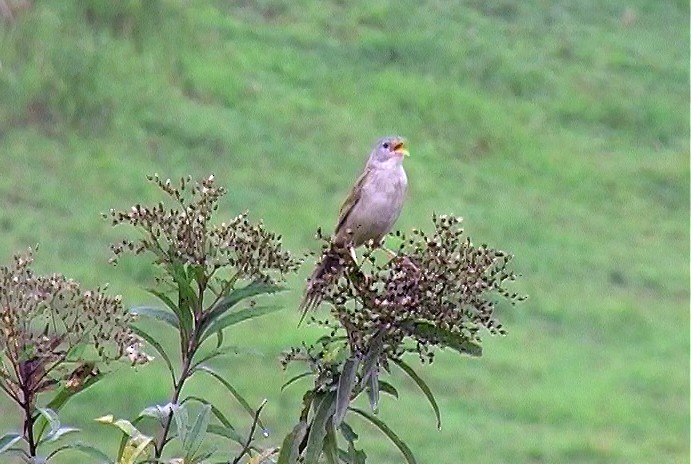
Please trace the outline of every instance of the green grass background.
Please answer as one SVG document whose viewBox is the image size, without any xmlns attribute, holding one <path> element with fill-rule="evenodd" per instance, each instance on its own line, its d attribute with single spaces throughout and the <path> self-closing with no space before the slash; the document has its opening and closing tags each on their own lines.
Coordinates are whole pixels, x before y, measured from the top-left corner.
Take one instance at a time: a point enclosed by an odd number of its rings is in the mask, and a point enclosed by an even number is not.
<svg viewBox="0 0 691 464">
<path fill-rule="evenodd" d="M 372 142 L 383 134 L 407 136 L 412 156 L 405 161 L 411 188 L 398 228 L 428 227 L 432 212 L 461 214 L 470 237 L 516 254 L 513 268 L 523 276 L 515 288 L 531 297 L 518 307 L 499 307 L 508 336 L 486 339 L 484 357 L 470 360 L 447 351 L 419 371 L 438 395 L 444 427 L 438 432 L 429 405 L 400 371 L 390 380 L 401 387 L 400 401 L 385 399 L 380 414 L 409 444 L 422 463 L 680 463 L 689 461 L 689 6 L 682 0 L 484 1 L 199 0 L 191 3 L 169 0 L 77 1 L 37 1 L 0 29 L 0 259 L 7 263 L 14 253 L 39 243 L 35 268 L 42 272 L 62 272 L 91 287 L 105 282 L 131 306 L 148 300 L 142 288 L 151 283 L 153 270 L 145 260 L 129 259 L 110 267 L 108 244 L 127 232 L 110 228 L 99 213 L 161 198 L 144 176 L 156 172 L 165 177 L 214 175 L 229 191 L 218 214 L 219 221 L 245 210 L 283 235 L 285 244 L 299 254 L 319 247 L 312 237 L 316 227 L 332 228 L 339 205 L 362 166 Z M 274 433 L 263 444 L 277 444 L 298 417 L 302 384 L 282 393 L 278 389 L 290 375 L 279 370 L 279 351 L 319 335 L 318 329 L 298 328 L 296 306 L 309 262 L 278 299 L 287 310 L 231 330 L 226 339 L 262 354 L 231 357 L 222 366 L 231 382 L 255 404 L 268 397 L 264 420 Z M 169 394 L 162 368 L 156 364 L 134 370 L 122 366 L 64 410 L 63 421 L 83 428 L 86 439 L 114 452 L 116 436 L 90 419 L 109 412 L 128 418 Z M 385 437 L 364 423 L 356 422 L 372 463 L 399 463 L 403 459 Z M 250 422 L 212 380 L 199 378 L 188 390 L 212 395 L 223 403 L 243 431 Z M 19 428 L 13 404 L 0 397 L 0 433 Z"/>
</svg>

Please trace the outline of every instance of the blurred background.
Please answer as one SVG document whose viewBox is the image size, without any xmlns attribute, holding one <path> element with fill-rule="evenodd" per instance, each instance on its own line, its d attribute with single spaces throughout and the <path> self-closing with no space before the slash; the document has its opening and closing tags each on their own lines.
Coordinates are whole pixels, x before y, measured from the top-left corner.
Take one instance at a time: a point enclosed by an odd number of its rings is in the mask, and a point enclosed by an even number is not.
<svg viewBox="0 0 691 464">
<path fill-rule="evenodd" d="M 213 174 L 229 191 L 216 218 L 221 221 L 245 210 L 283 236 L 286 246 L 299 254 L 319 249 L 314 230 L 333 227 L 340 205 L 379 135 L 400 134 L 409 139 L 409 196 L 397 228 L 429 228 L 432 212 L 463 215 L 466 233 L 476 241 L 515 253 L 514 269 L 523 276 L 513 288 L 530 296 L 524 304 L 498 308 L 508 336 L 486 338 L 483 358 L 469 359 L 447 351 L 419 371 L 438 396 L 444 426 L 437 432 L 432 411 L 415 386 L 402 375 L 393 376 L 402 398 L 382 402 L 380 415 L 409 444 L 421 463 L 578 463 L 689 462 L 689 3 L 681 0 L 466 1 L 146 0 L 0 0 L 0 263 L 8 263 L 14 253 L 39 245 L 34 268 L 42 273 L 61 272 L 91 288 L 109 281 L 111 292 L 122 294 L 127 307 L 150 301 L 142 289 L 153 282 L 154 269 L 143 259 L 124 259 L 116 268 L 108 264 L 110 244 L 128 232 L 111 228 L 100 213 L 161 199 L 145 175 L 202 177 Z M 286 310 L 230 330 L 225 339 L 254 351 L 226 359 L 223 370 L 253 405 L 268 397 L 263 417 L 273 434 L 262 443 L 276 446 L 298 418 L 302 386 L 278 391 L 293 372 L 282 372 L 277 359 L 281 350 L 318 337 L 319 329 L 298 327 L 297 303 L 312 263 L 309 259 L 279 299 Z M 115 454 L 117 438 L 110 429 L 90 420 L 107 413 L 131 418 L 149 404 L 167 402 L 168 386 L 159 382 L 164 368 L 155 364 L 134 370 L 122 365 L 64 410 L 63 421 L 84 430 L 84 438 Z M 401 463 L 399 452 L 377 431 L 359 422 L 366 451 L 373 463 Z M 0 434 L 16 428 L 14 404 L 0 396 Z M 198 382 L 189 389 L 208 392 L 217 385 Z M 248 427 L 247 417 L 236 407 L 237 426 Z"/>
</svg>

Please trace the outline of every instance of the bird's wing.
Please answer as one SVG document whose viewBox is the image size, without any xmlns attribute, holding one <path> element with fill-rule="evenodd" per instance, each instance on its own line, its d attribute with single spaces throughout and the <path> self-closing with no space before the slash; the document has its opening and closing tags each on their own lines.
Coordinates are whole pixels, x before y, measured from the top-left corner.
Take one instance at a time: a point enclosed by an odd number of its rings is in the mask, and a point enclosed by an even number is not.
<svg viewBox="0 0 691 464">
<path fill-rule="evenodd" d="M 371 168 L 368 166 L 356 181 L 350 193 L 342 205 L 339 211 L 339 219 L 335 231 L 336 236 L 345 231 L 341 230 L 354 207 L 357 204 L 361 197 L 363 187 L 369 175 Z"/>
</svg>

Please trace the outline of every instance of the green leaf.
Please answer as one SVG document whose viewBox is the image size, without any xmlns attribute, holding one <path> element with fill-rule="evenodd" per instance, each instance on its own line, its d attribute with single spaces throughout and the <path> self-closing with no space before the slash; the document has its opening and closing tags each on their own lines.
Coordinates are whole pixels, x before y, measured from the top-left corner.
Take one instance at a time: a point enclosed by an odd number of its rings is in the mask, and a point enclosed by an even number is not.
<svg viewBox="0 0 691 464">
<path fill-rule="evenodd" d="M 216 334 L 217 339 L 216 340 L 216 348 L 217 350 L 222 346 L 224 337 L 223 336 L 223 332 L 221 331 L 217 331 Z"/>
<path fill-rule="evenodd" d="M 408 464 L 417 464 L 411 450 L 384 422 L 373 415 L 361 409 L 351 407 L 350 409 L 354 412 L 369 420 L 373 424 L 381 430 L 398 448 L 404 456 Z"/>
<path fill-rule="evenodd" d="M 70 389 L 65 387 L 61 387 L 51 401 L 47 405 L 46 407 L 55 411 L 59 411 L 74 395 L 83 391 L 97 382 L 104 378 L 105 374 L 99 372 L 99 373 L 88 377 L 84 382 L 79 389 Z"/>
<path fill-rule="evenodd" d="M 439 340 L 442 344 L 451 348 L 462 354 L 466 354 L 471 356 L 478 357 L 482 356 L 482 347 L 477 342 L 473 341 L 462 335 L 446 330 L 440 328 L 428 322 L 413 322 L 413 329 L 416 333 L 426 338 Z"/>
<path fill-rule="evenodd" d="M 342 422 L 339 427 L 339 429 L 342 435 L 346 441 L 350 442 L 354 442 L 359 438 L 350 425 L 344 422 Z"/>
<path fill-rule="evenodd" d="M 143 339 L 156 350 L 163 359 L 171 375 L 174 384 L 176 382 L 174 369 L 169 357 L 163 348 L 153 337 L 143 330 L 131 324 L 132 331 Z"/>
<path fill-rule="evenodd" d="M 290 379 L 282 385 L 281 390 L 282 391 L 293 383 L 307 376 L 313 375 L 312 374 L 311 370 L 306 372 L 302 373 L 295 376 Z"/>
<path fill-rule="evenodd" d="M 72 427 L 61 427 L 54 433 L 50 433 L 43 438 L 38 444 L 49 442 L 54 442 L 58 440 L 65 435 L 69 433 L 72 433 L 80 431 L 80 429 Z"/>
<path fill-rule="evenodd" d="M 245 299 L 264 294 L 274 293 L 283 290 L 283 287 L 268 282 L 260 281 L 254 281 L 243 287 L 230 290 L 230 293 L 224 296 L 205 314 L 200 327 L 202 331 L 227 311 L 238 303 Z"/>
<path fill-rule="evenodd" d="M 441 430 L 441 420 L 439 407 L 431 390 L 421 377 L 408 365 L 404 361 L 393 359 L 392 361 L 411 377 L 426 397 L 431 405 L 435 414 L 437 421 L 437 426 L 438 430 Z"/>
<path fill-rule="evenodd" d="M 189 424 L 189 418 L 187 408 L 181 405 L 173 408 L 173 418 L 176 425 L 177 435 L 181 442 L 185 445 Z"/>
<path fill-rule="evenodd" d="M 207 373 L 215 378 L 225 387 L 244 409 L 245 409 L 252 419 L 254 420 L 255 412 L 249 404 L 241 394 L 226 380 L 219 374 L 209 367 L 204 365 L 199 365 L 196 370 L 202 371 Z M 256 421 L 262 429 L 266 429 L 261 421 L 261 420 Z"/>
<path fill-rule="evenodd" d="M 145 306 L 137 306 L 129 309 L 130 313 L 137 316 L 141 315 L 147 317 L 164 322 L 176 329 L 179 330 L 179 322 L 176 315 L 167 310 L 155 307 Z"/>
<path fill-rule="evenodd" d="M 100 450 L 92 446 L 79 442 L 69 443 L 54 450 L 47 456 L 46 461 L 49 461 L 53 457 L 59 453 L 66 450 L 77 450 L 92 457 L 97 460 L 96 462 L 100 463 L 115 464 L 115 462 L 107 455 Z"/>
<path fill-rule="evenodd" d="M 234 351 L 236 354 L 240 350 L 235 346 L 231 347 L 227 347 L 219 350 L 217 346 L 215 350 L 214 350 L 205 354 L 202 358 L 194 362 L 191 366 L 191 370 L 196 370 L 197 366 L 206 363 L 206 362 L 219 356 L 222 356 Z M 200 351 L 194 352 L 193 358 L 200 353 Z M 217 332 L 218 335 L 222 332 Z"/>
<path fill-rule="evenodd" d="M 244 445 L 244 440 L 231 426 L 230 428 L 215 424 L 208 424 L 207 431 L 216 435 L 222 437 L 232 440 L 239 444 Z"/>
<path fill-rule="evenodd" d="M 379 389 L 380 391 L 388 394 L 396 398 L 398 398 L 399 397 L 397 389 L 390 384 L 390 383 L 380 380 L 379 383 Z"/>
<path fill-rule="evenodd" d="M 299 456 L 299 446 L 303 441 L 307 433 L 308 427 L 307 423 L 301 420 L 285 438 L 282 443 L 277 464 L 296 464 Z"/>
<path fill-rule="evenodd" d="M 354 387 L 360 360 L 354 356 L 345 361 L 339 378 L 336 396 L 336 406 L 333 421 L 333 426 L 338 427 L 344 418 L 350 403 L 351 397 Z"/>
<path fill-rule="evenodd" d="M 0 437 L 0 454 L 2 454 L 9 450 L 12 446 L 23 439 L 21 434 L 14 433 L 8 433 Z"/>
<path fill-rule="evenodd" d="M 153 447 L 153 438 L 143 434 L 134 426 L 142 419 L 140 417 L 131 422 L 123 419 L 116 420 L 112 415 L 106 415 L 95 419 L 97 422 L 114 426 L 121 430 L 126 438 L 121 441 L 120 447 L 118 453 L 118 464 L 135 464 L 139 456 L 143 454 L 148 447 Z"/>
<path fill-rule="evenodd" d="M 205 284 L 205 269 L 203 265 L 198 265 L 190 264 L 188 267 L 188 275 L 198 284 Z"/>
<path fill-rule="evenodd" d="M 335 400 L 335 392 L 330 392 L 321 395 L 316 399 L 314 416 L 309 430 L 305 452 L 304 464 L 317 464 L 323 451 L 324 442 L 327 432 L 327 426 L 333 416 L 336 407 Z"/>
<path fill-rule="evenodd" d="M 370 406 L 375 415 L 378 411 L 379 397 L 380 386 L 379 388 L 379 375 L 378 371 L 370 374 L 367 381 L 367 392 Z"/>
<path fill-rule="evenodd" d="M 150 406 L 146 408 L 139 413 L 138 418 L 149 417 L 153 418 L 158 419 L 159 423 L 163 424 L 165 420 L 169 417 L 173 410 L 173 403 L 169 403 L 163 406 L 157 405 Z"/>
<path fill-rule="evenodd" d="M 187 396 L 182 402 L 183 404 L 188 401 L 196 401 L 204 405 L 208 405 L 211 409 L 211 411 L 214 415 L 221 423 L 223 425 L 222 429 L 228 429 L 220 435 L 234 440 L 239 444 L 244 445 L 245 440 L 236 431 L 230 422 L 222 412 L 222 411 L 205 399 L 197 396 Z M 208 428 L 210 430 L 213 425 L 209 425 Z"/>
<path fill-rule="evenodd" d="M 361 450 L 356 449 L 353 443 L 349 443 L 348 450 L 347 452 L 339 449 L 339 456 L 342 462 L 346 464 L 366 464 L 366 454 Z"/>
<path fill-rule="evenodd" d="M 328 420 L 326 427 L 326 435 L 324 439 L 323 449 L 327 464 L 339 464 L 338 451 L 338 445 L 336 436 L 335 431 L 332 420 Z"/>
<path fill-rule="evenodd" d="M 211 415 L 211 406 L 207 404 L 201 408 L 194 423 L 187 433 L 183 442 L 183 449 L 185 452 L 186 460 L 192 460 L 201 447 L 203 440 L 204 440 Z"/>
<path fill-rule="evenodd" d="M 119 428 L 122 432 L 122 436 L 119 444 L 117 456 L 117 464 L 123 464 L 127 461 L 126 456 L 132 456 L 132 447 L 137 445 L 135 443 L 138 439 L 140 443 L 144 442 L 149 438 L 151 443 L 152 438 L 143 435 L 135 426 L 146 417 L 145 412 L 151 408 L 146 408 L 139 416 L 130 422 L 125 420 L 116 421 L 112 415 L 103 416 L 95 419 L 96 422 L 113 425 Z M 170 410 L 172 410 L 172 403 L 169 403 Z M 146 446 L 141 449 L 143 453 Z"/>
<path fill-rule="evenodd" d="M 185 308 L 181 308 L 180 305 L 174 303 L 165 293 L 152 289 L 146 289 L 149 293 L 155 296 L 163 302 L 175 315 L 178 321 L 178 326 L 181 334 L 183 345 L 185 345 L 189 339 L 192 329 L 192 315 L 189 306 Z"/>
<path fill-rule="evenodd" d="M 229 326 L 234 325 L 240 322 L 267 314 L 275 312 L 282 309 L 282 307 L 275 305 L 269 306 L 259 306 L 249 307 L 236 312 L 233 312 L 220 317 L 208 325 L 201 338 L 200 342 L 202 342 L 211 335 L 217 332 L 221 331 Z"/>
<path fill-rule="evenodd" d="M 384 349 L 383 344 L 384 331 L 380 331 L 374 336 L 370 342 L 368 351 L 363 361 L 362 376 L 361 381 L 364 386 L 373 372 L 378 372 L 379 359 Z"/>
<path fill-rule="evenodd" d="M 171 274 L 177 286 L 179 299 L 177 315 L 181 326 L 188 339 L 189 335 L 192 333 L 194 320 L 194 309 L 198 304 L 198 299 L 196 294 L 191 285 L 191 278 L 188 276 L 184 266 L 178 259 L 172 259 L 171 268 Z"/>
<path fill-rule="evenodd" d="M 61 423 L 57 414 L 55 411 L 49 408 L 37 408 L 38 412 L 47 423 L 50 429 L 46 437 L 50 437 L 57 433 L 60 428 Z M 45 426 L 41 427 L 40 425 L 36 424 L 40 430 L 36 437 L 37 443 L 43 442 L 44 438 L 42 437 Z"/>
</svg>

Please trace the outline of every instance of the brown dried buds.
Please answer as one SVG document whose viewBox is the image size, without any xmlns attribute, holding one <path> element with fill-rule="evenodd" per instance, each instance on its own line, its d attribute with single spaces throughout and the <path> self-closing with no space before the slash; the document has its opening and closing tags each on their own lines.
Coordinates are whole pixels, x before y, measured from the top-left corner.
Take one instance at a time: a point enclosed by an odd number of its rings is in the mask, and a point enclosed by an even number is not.
<svg viewBox="0 0 691 464">
<path fill-rule="evenodd" d="M 399 359 L 405 352 L 417 352 L 422 360 L 432 362 L 435 348 L 448 347 L 473 355 L 481 355 L 481 328 L 493 334 L 504 334 L 504 330 L 494 315 L 497 297 L 502 297 L 514 303 L 525 298 L 506 289 L 505 283 L 515 280 L 515 274 L 506 268 L 511 256 L 504 252 L 487 247 L 474 245 L 459 226 L 461 219 L 453 216 L 436 216 L 432 218 L 434 230 L 430 235 L 415 229 L 409 237 L 399 232 L 395 234 L 401 241 L 396 258 L 383 260 L 373 243 L 365 246 L 360 265 L 346 255 L 341 256 L 342 269 L 337 276 L 326 276 L 319 298 L 329 304 L 331 313 L 338 323 L 323 321 L 316 322 L 335 330 L 344 329 L 350 352 L 361 358 L 371 351 L 373 342 L 381 346 L 381 360 L 384 364 L 387 358 Z M 327 244 L 327 252 L 333 252 Z"/>
<path fill-rule="evenodd" d="M 101 289 L 83 291 L 78 283 L 59 274 L 37 275 L 30 269 L 33 255 L 29 252 L 23 255 L 16 255 L 11 266 L 0 267 L 0 357 L 0 387 L 17 402 L 22 404 L 42 391 L 50 389 L 61 381 L 70 389 L 78 388 L 88 376 L 97 374 L 96 364 L 100 361 L 106 362 L 122 358 L 131 350 L 139 346 L 140 340 L 131 331 L 129 324 L 131 318 L 123 308 L 120 297 L 105 295 Z"/>
<path fill-rule="evenodd" d="M 212 214 L 218 209 L 218 202 L 226 192 L 225 188 L 215 185 L 214 177 L 210 176 L 200 182 L 192 182 L 190 177 L 182 178 L 177 186 L 155 175 L 147 178 L 173 200 L 174 206 L 168 207 L 162 202 L 152 207 L 136 205 L 127 211 L 110 210 L 108 215 L 113 225 L 128 224 L 144 232 L 144 237 L 138 240 L 125 240 L 112 246 L 115 261 L 125 250 L 137 254 L 147 251 L 155 254 L 159 264 L 170 264 L 174 259 L 186 265 L 198 266 L 207 275 L 212 275 L 216 269 L 226 267 L 233 268 L 236 273 L 235 278 L 271 280 L 277 273 L 280 279 L 287 273 L 295 271 L 301 263 L 282 248 L 281 237 L 266 230 L 261 222 L 253 224 L 248 221 L 246 213 L 237 216 L 226 223 L 215 225 L 211 223 Z"/>
</svg>

